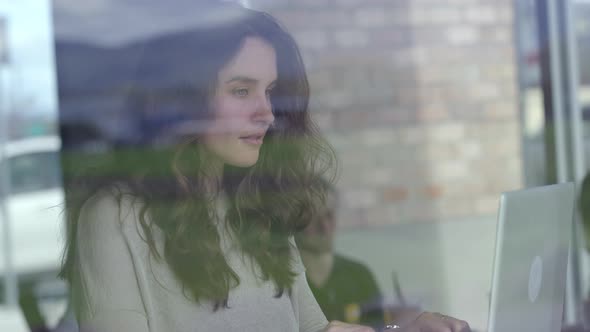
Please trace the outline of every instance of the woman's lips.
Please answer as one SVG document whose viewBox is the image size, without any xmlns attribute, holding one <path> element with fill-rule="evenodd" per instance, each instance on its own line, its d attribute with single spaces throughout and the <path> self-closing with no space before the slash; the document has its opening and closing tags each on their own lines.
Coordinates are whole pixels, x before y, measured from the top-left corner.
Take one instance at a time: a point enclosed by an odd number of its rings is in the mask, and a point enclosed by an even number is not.
<svg viewBox="0 0 590 332">
<path fill-rule="evenodd" d="M 251 145 L 261 145 L 263 142 L 264 135 L 255 135 L 253 136 L 248 136 L 239 138 L 244 142 Z"/>
</svg>

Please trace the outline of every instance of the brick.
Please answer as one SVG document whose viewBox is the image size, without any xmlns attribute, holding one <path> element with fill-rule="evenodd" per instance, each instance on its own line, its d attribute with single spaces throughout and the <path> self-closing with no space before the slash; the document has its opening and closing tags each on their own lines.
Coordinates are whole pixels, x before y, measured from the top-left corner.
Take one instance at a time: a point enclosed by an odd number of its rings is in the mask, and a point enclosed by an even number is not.
<svg viewBox="0 0 590 332">
<path fill-rule="evenodd" d="M 411 45 L 413 46 L 409 48 L 399 49 L 392 53 L 391 58 L 392 64 L 398 67 L 410 67 L 415 69 L 417 66 L 427 65 L 430 59 L 429 54 L 429 50 L 424 47 L 417 46 Z"/>
<path fill-rule="evenodd" d="M 410 18 L 411 8 L 401 6 L 395 7 L 387 6 L 384 11 L 387 19 L 387 26 L 394 28 L 392 29 L 406 28 L 410 27 L 411 23 Z"/>
<path fill-rule="evenodd" d="M 423 161 L 428 163 L 433 162 L 444 160 L 454 160 L 457 154 L 454 148 L 455 143 L 451 143 L 453 144 L 441 142 L 432 141 L 418 147 L 420 148 L 422 153 Z"/>
<path fill-rule="evenodd" d="M 479 5 L 479 6 L 470 7 L 464 11 L 464 17 L 466 22 L 478 25 L 492 24 L 497 23 L 497 13 L 494 7 L 488 6 Z"/>
<path fill-rule="evenodd" d="M 331 8 L 317 10 L 309 9 L 285 9 L 275 12 L 274 14 L 280 22 L 284 24 L 291 32 L 295 32 L 300 29 L 309 29 L 310 27 L 319 28 L 349 27 L 352 17 L 345 11 L 338 11 Z"/>
<path fill-rule="evenodd" d="M 402 182 L 407 179 L 404 174 L 404 165 L 414 158 L 414 152 L 410 147 L 399 144 L 394 144 L 375 154 L 374 161 L 375 168 L 379 170 L 379 172 L 386 172 L 387 179 L 392 182 Z M 381 176 L 377 177 L 381 179 Z"/>
<path fill-rule="evenodd" d="M 321 111 L 316 112 L 312 112 L 312 121 L 319 127 L 321 132 L 324 132 L 332 130 L 334 126 L 333 123 L 332 116 L 332 112 L 328 111 Z"/>
<path fill-rule="evenodd" d="M 357 148 L 352 148 L 352 145 L 349 144 L 343 148 L 339 149 L 339 158 L 343 167 L 342 172 L 343 172 L 343 176 L 346 175 L 354 177 L 361 178 L 360 172 L 365 172 L 371 165 L 375 157 L 374 152 L 369 151 L 361 146 L 360 145 L 356 145 Z"/>
<path fill-rule="evenodd" d="M 375 121 L 381 126 L 394 126 L 402 124 L 407 125 L 415 123 L 417 119 L 416 115 L 416 111 L 408 108 L 403 108 L 399 107 L 391 109 L 386 108 L 377 110 L 373 115 L 375 117 Z M 396 100 L 393 100 L 389 103 L 394 104 Z"/>
<path fill-rule="evenodd" d="M 333 7 L 346 9 L 363 8 L 367 6 L 373 6 L 377 5 L 382 6 L 394 6 L 393 2 L 390 0 L 321 0 L 330 3 L 334 6 Z M 402 3 L 408 0 L 397 0 L 394 2 Z"/>
<path fill-rule="evenodd" d="M 494 181 L 490 181 L 488 185 L 488 189 L 490 193 L 498 193 L 522 188 L 521 180 L 521 176 L 520 172 L 512 173 L 514 172 L 505 172 L 504 176 L 498 176 L 493 173 L 491 178 Z M 503 164 L 507 163 L 507 160 L 500 160 Z"/>
<path fill-rule="evenodd" d="M 432 179 L 435 181 L 439 181 L 444 182 L 449 181 L 456 180 L 470 176 L 469 169 L 467 163 L 461 160 L 442 160 L 432 165 L 431 171 Z"/>
<path fill-rule="evenodd" d="M 448 28 L 446 31 L 446 38 L 449 43 L 453 45 L 472 45 L 478 42 L 480 38 L 480 34 L 476 27 L 469 25 L 458 25 Z"/>
<path fill-rule="evenodd" d="M 283 8 L 289 5 L 290 1 L 291 0 L 247 0 L 245 1 L 249 4 L 251 8 L 264 8 L 264 10 L 271 10 L 277 8 Z M 240 2 L 244 3 L 244 0 Z M 239 2 L 241 1 L 237 1 L 235 2 Z"/>
<path fill-rule="evenodd" d="M 367 45 L 369 41 L 369 37 L 368 37 L 367 33 L 360 29 L 341 29 L 343 30 L 338 30 L 333 33 L 333 37 L 336 45 L 343 48 L 362 47 Z"/>
<path fill-rule="evenodd" d="M 471 160 L 480 158 L 484 155 L 482 149 L 481 143 L 476 141 L 466 141 L 464 140 L 458 143 L 457 143 L 456 147 L 458 151 L 458 157 L 463 160 Z"/>
<path fill-rule="evenodd" d="M 388 146 L 396 143 L 397 137 L 396 133 L 390 129 L 370 129 L 361 133 L 360 140 L 361 144 L 362 144 L 369 148 L 380 147 Z"/>
<path fill-rule="evenodd" d="M 417 7 L 413 7 L 409 15 L 409 21 L 411 25 L 416 26 L 423 26 L 429 24 L 429 17 L 428 13 L 425 8 Z"/>
<path fill-rule="evenodd" d="M 342 229 L 351 228 L 366 227 L 368 223 L 367 212 L 366 214 L 366 209 L 354 209 L 346 208 L 339 211 L 338 216 L 338 227 Z"/>
<path fill-rule="evenodd" d="M 408 145 L 410 146 L 419 144 L 424 142 L 426 138 L 422 128 L 414 127 L 407 127 L 403 128 L 396 128 L 400 139 L 400 143 L 404 145 Z"/>
<path fill-rule="evenodd" d="M 309 10 L 313 10 L 317 9 L 322 8 L 334 9 L 334 6 L 328 1 L 308 0 L 297 0 L 297 6 L 299 7 L 303 7 Z"/>
<path fill-rule="evenodd" d="M 390 186 L 383 189 L 382 194 L 382 198 L 383 202 L 390 203 L 394 203 L 407 200 L 409 196 L 409 192 L 407 188 L 403 187 Z"/>
<path fill-rule="evenodd" d="M 444 187 L 441 185 L 430 185 L 423 188 L 423 192 L 425 196 L 426 197 L 430 199 L 436 199 L 440 198 L 444 195 L 445 191 Z"/>
<path fill-rule="evenodd" d="M 474 0 L 447 0 L 443 1 L 437 0 L 411 0 L 412 5 L 416 6 L 417 7 L 436 7 L 436 6 L 440 7 L 449 6 L 458 7 L 462 7 L 463 5 L 473 3 Z"/>
<path fill-rule="evenodd" d="M 449 24 L 460 23 L 461 19 L 461 13 L 459 9 L 451 6 L 446 7 L 432 7 L 428 10 L 426 14 L 428 18 L 428 23 L 440 25 L 441 24 Z"/>
<path fill-rule="evenodd" d="M 502 83 L 497 82 L 496 84 L 500 85 L 500 91 L 501 97 L 505 100 L 510 101 L 516 104 L 515 100 L 518 100 L 517 94 L 519 93 L 517 85 L 518 84 L 515 77 L 513 77 L 510 79 L 506 78 Z"/>
<path fill-rule="evenodd" d="M 496 43 L 509 44 L 513 42 L 513 33 L 512 29 L 508 26 L 502 26 L 498 27 L 494 26 L 483 30 L 483 39 L 489 40 L 492 43 Z"/>
<path fill-rule="evenodd" d="M 412 32 L 413 42 L 423 45 L 429 49 L 433 47 L 438 45 L 442 45 L 446 44 L 445 38 L 441 38 L 441 26 L 433 25 L 422 25 L 414 28 Z"/>
<path fill-rule="evenodd" d="M 501 101 L 497 102 L 494 102 L 487 104 L 483 107 L 483 112 L 488 119 L 495 120 L 507 120 L 516 119 L 518 115 L 518 109 L 517 105 L 513 102 L 508 102 Z"/>
<path fill-rule="evenodd" d="M 497 84 L 488 84 L 481 82 L 470 89 L 466 90 L 466 97 L 475 100 L 482 101 L 486 101 L 498 99 L 501 95 L 500 88 Z"/>
<path fill-rule="evenodd" d="M 313 70 L 308 69 L 308 77 L 311 89 L 314 93 L 314 95 L 333 89 L 334 83 L 332 79 L 332 73 L 328 70 L 324 68 L 320 68 Z"/>
<path fill-rule="evenodd" d="M 374 28 L 370 30 L 369 37 L 369 42 L 372 48 L 381 48 L 392 49 L 394 50 L 409 47 L 412 45 L 412 37 L 411 30 L 406 27 L 396 27 L 394 28 L 389 27 L 385 28 Z"/>
<path fill-rule="evenodd" d="M 309 29 L 307 30 L 299 30 L 294 33 L 294 37 L 298 42 L 300 47 L 306 49 L 321 49 L 325 47 L 328 43 L 327 33 L 323 30 L 319 29 Z"/>
<path fill-rule="evenodd" d="M 482 79 L 496 80 L 503 83 L 516 81 L 516 74 L 514 65 L 511 65 L 508 63 L 504 64 L 488 64 L 480 66 L 480 68 L 482 75 Z M 516 88 L 513 83 L 511 88 Z"/>
<path fill-rule="evenodd" d="M 420 65 L 422 69 L 434 64 L 439 65 L 451 66 L 457 67 L 457 65 L 465 65 L 469 63 L 473 63 L 474 56 L 473 55 L 472 46 L 468 45 L 452 45 L 444 40 L 443 36 L 441 33 L 442 42 L 435 44 L 430 44 L 426 46 L 421 46 L 425 49 L 424 52 L 426 53 L 427 59 L 425 63 Z"/>
<path fill-rule="evenodd" d="M 497 8 L 497 20 L 496 24 L 502 24 L 513 25 L 514 23 L 514 11 L 511 4 L 503 6 Z"/>
<path fill-rule="evenodd" d="M 478 177 L 473 177 L 468 179 L 464 179 L 464 181 L 458 182 L 444 186 L 445 194 L 450 197 L 461 198 L 472 198 L 484 196 L 488 193 L 487 187 L 485 183 Z"/>
<path fill-rule="evenodd" d="M 343 150 L 350 144 L 349 141 L 348 136 L 350 135 L 343 135 L 336 133 L 338 132 L 331 131 L 327 131 L 329 132 L 323 132 L 324 136 L 326 137 L 336 150 Z"/>
<path fill-rule="evenodd" d="M 520 146 L 518 136 L 513 136 L 508 133 L 497 132 L 497 139 L 493 140 L 482 141 L 483 146 L 482 147 L 486 152 L 488 158 L 505 157 L 513 156 L 517 154 L 520 150 Z"/>
<path fill-rule="evenodd" d="M 386 167 L 374 167 L 366 165 L 365 169 L 361 170 L 361 174 L 358 175 L 361 181 L 364 186 L 368 186 L 374 188 L 389 184 L 393 182 L 396 177 L 395 172 L 392 166 Z"/>
<path fill-rule="evenodd" d="M 457 122 L 450 122 L 446 123 L 438 124 L 436 125 L 432 125 L 427 128 L 426 135 L 428 141 L 433 142 L 456 142 L 462 140 L 465 136 L 465 125 L 461 123 Z"/>
<path fill-rule="evenodd" d="M 355 209 L 356 208 L 366 208 L 373 207 L 377 204 L 378 200 L 376 192 L 372 190 L 368 189 L 356 189 L 354 190 L 348 190 L 341 193 L 341 199 L 343 204 L 349 208 Z"/>
<path fill-rule="evenodd" d="M 354 14 L 354 21 L 357 26 L 365 28 L 380 27 L 386 26 L 388 22 L 388 19 L 385 12 L 383 8 L 376 7 L 370 8 L 363 7 L 363 8 L 356 10 Z"/>
<path fill-rule="evenodd" d="M 419 122 L 436 123 L 448 120 L 450 116 L 448 108 L 444 103 L 433 103 L 424 105 L 418 108 L 416 117 Z"/>
<path fill-rule="evenodd" d="M 364 5 L 365 4 L 363 0 L 332 0 L 331 2 L 335 7 L 339 8 L 343 8 L 347 9 L 360 7 Z"/>
<path fill-rule="evenodd" d="M 320 107 L 325 107 L 331 110 L 337 111 L 341 110 L 345 107 L 353 103 L 354 99 L 350 93 L 344 90 L 336 91 L 325 92 L 317 96 L 316 99 Z"/>
</svg>

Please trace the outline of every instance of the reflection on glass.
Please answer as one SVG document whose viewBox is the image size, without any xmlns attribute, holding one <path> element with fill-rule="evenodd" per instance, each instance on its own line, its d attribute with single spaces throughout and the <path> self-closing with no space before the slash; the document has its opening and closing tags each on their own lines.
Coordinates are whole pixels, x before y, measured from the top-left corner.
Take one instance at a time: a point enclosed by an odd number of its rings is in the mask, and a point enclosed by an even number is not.
<svg viewBox="0 0 590 332">
<path fill-rule="evenodd" d="M 366 263 L 392 306 L 397 299 L 391 281 L 391 270 L 397 271 L 409 303 L 435 310 L 463 314 L 477 326 L 485 326 L 495 215 L 499 192 L 520 186 L 522 173 L 519 146 L 519 118 L 516 105 L 516 69 L 513 59 L 512 21 L 515 13 L 508 2 L 485 3 L 469 0 L 464 3 L 401 1 L 366 3 L 346 1 L 320 2 L 249 1 L 252 7 L 266 9 L 278 17 L 297 39 L 308 71 L 311 88 L 311 113 L 341 158 L 342 174 L 337 184 L 342 202 L 338 212 L 341 226 L 334 246 L 341 252 Z M 207 122 L 187 110 L 193 96 L 190 83 L 201 77 L 191 71 L 200 51 L 191 44 L 191 32 L 204 22 L 194 18 L 205 9 L 195 2 L 178 2 L 178 6 L 156 3 L 138 5 L 128 2 L 81 8 L 72 2 L 57 1 L 55 6 L 56 42 L 60 92 L 61 131 L 66 149 L 67 181 L 72 180 L 83 165 L 90 166 L 106 161 L 109 166 L 86 178 L 98 183 L 132 175 L 141 162 L 168 172 L 163 161 L 168 147 L 207 128 Z M 173 194 L 160 177 L 148 184 L 161 189 L 159 195 Z M 476 277 L 470 278 L 455 273 L 467 264 Z M 465 258 L 462 246 L 473 248 L 472 255 Z"/>
<path fill-rule="evenodd" d="M 11 171 L 10 177 L 11 179 L 11 189 L 13 194 L 19 194 L 44 190 L 61 187 L 61 182 L 59 164 L 59 154 L 48 152 L 46 153 L 39 153 L 26 156 L 21 156 L 13 158 L 9 167 Z M 46 166 L 39 170 L 39 165 Z"/>
<path fill-rule="evenodd" d="M 0 1 L 0 20 L 5 23 L 1 26 L 0 56 L 0 132 L 3 156 L 0 162 L 7 170 L 0 180 L 7 190 L 3 202 L 4 212 L 0 218 L 2 236 L 9 239 L 0 250 L 3 262 L 8 257 L 11 262 L 10 271 L 3 263 L 0 275 L 4 285 L 8 275 L 15 275 L 18 279 L 7 292 L 3 289 L 0 307 L 0 330 L 15 331 L 40 330 L 48 326 L 54 326 L 64 309 L 64 289 L 57 277 L 63 243 L 61 238 L 63 223 L 63 194 L 61 178 L 57 113 L 57 97 L 51 23 L 50 1 Z M 4 295 L 17 294 L 10 306 L 6 306 Z"/>
</svg>

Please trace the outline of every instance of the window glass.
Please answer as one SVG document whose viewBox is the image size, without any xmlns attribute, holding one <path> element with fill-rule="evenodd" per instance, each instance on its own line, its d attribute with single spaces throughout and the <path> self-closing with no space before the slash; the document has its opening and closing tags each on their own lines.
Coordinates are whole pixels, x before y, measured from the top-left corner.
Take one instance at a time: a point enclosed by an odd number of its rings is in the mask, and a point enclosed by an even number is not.
<svg viewBox="0 0 590 332">
<path fill-rule="evenodd" d="M 66 219 L 75 206 L 76 190 L 117 183 L 149 200 L 153 209 L 164 209 L 154 221 L 171 238 L 182 238 L 183 228 L 171 231 L 175 214 L 217 215 L 219 206 L 211 207 L 207 214 L 188 204 L 184 210 L 165 209 L 182 203 L 182 192 L 192 190 L 203 176 L 200 154 L 175 155 L 182 148 L 200 146 L 213 126 L 211 115 L 224 100 L 213 97 L 228 96 L 244 101 L 262 91 L 272 112 L 272 122 L 261 98 L 258 121 L 277 133 L 295 116 L 284 109 L 300 109 L 288 103 L 305 94 L 304 82 L 272 82 L 274 71 L 255 70 L 231 79 L 231 89 L 219 89 L 216 84 L 244 45 L 241 38 L 228 47 L 222 30 L 206 38 L 198 32 L 233 17 L 210 14 L 219 3 L 233 3 L 272 14 L 297 42 L 310 90 L 308 109 L 312 121 L 335 154 L 336 177 L 330 171 L 303 190 L 313 197 L 312 187 L 328 195 L 312 204 L 301 214 L 309 217 L 294 238 L 307 271 L 307 281 L 328 319 L 379 326 L 417 310 L 440 312 L 467 320 L 476 331 L 486 329 L 498 206 L 501 192 L 551 183 L 556 169 L 549 137 L 553 135 L 544 85 L 543 18 L 537 1 L 421 0 L 372 0 L 116 1 L 28 1 L 0 4 L 5 40 L 0 40 L 0 79 L 2 133 L 8 147 L 38 138 L 59 139 L 59 144 L 11 154 L 6 168 L 11 186 L 5 209 L 13 227 L 12 245 L 0 248 L 0 260 L 10 255 L 22 292 L 33 305 L 23 308 L 27 320 L 55 326 L 64 314 L 71 324 L 74 307 L 66 311 L 67 284 L 56 282 L 63 246 L 67 240 Z M 244 200 L 260 197 L 289 209 L 304 199 L 272 173 L 254 179 L 261 189 Z M 576 30 L 580 64 L 580 100 L 586 120 L 588 99 L 586 1 L 576 1 Z M 283 156 L 277 164 L 289 171 L 297 168 L 296 144 L 288 142 L 273 151 L 266 140 L 259 156 Z M 289 48 L 274 49 L 278 75 L 296 72 L 284 58 Z M 228 144 L 206 146 L 229 161 L 241 155 Z M 217 236 L 185 239 L 186 243 L 206 243 L 205 248 L 218 248 Z M 227 122 L 240 128 L 240 111 L 248 107 L 228 108 Z M 260 133 L 245 132 L 239 139 L 256 146 Z M 244 175 L 232 169 L 223 185 L 234 190 L 231 180 Z M 35 203 L 50 208 L 50 215 L 34 214 Z M 296 178 L 299 173 L 285 171 L 280 176 Z M 285 185 L 283 192 L 272 191 L 277 182 Z M 253 173 L 269 165 L 262 159 Z M 297 197 L 285 203 L 285 191 Z M 36 220 L 51 220 L 41 228 Z M 259 68 L 253 60 L 245 68 Z M 264 59 L 268 52 L 251 58 Z"/>
<path fill-rule="evenodd" d="M 55 326 L 65 310 L 65 287 L 57 276 L 63 249 L 64 199 L 61 170 L 57 91 L 51 9 L 52 1 L 4 1 L 0 3 L 0 179 L 2 185 L 0 191 L 0 330 L 15 331 L 43 330 Z"/>
</svg>

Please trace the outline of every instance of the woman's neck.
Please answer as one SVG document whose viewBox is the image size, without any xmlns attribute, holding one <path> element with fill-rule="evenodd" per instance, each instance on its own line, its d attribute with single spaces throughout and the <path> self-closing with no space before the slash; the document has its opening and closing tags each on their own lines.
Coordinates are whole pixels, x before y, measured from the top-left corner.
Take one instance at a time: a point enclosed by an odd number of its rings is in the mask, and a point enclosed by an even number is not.
<svg viewBox="0 0 590 332">
<path fill-rule="evenodd" d="M 204 160 L 206 160 L 204 167 L 203 166 L 205 177 L 203 180 L 203 184 L 206 192 L 215 195 L 221 191 L 222 187 L 222 183 L 224 167 L 224 163 L 215 156 L 214 156 L 205 149 L 203 149 Z"/>
<path fill-rule="evenodd" d="M 317 253 L 304 250 L 305 249 L 300 249 L 300 253 L 303 263 L 306 268 L 306 273 L 310 281 L 314 286 L 318 287 L 322 287 L 328 280 L 332 272 L 334 261 L 334 256 L 333 252 L 329 251 L 321 253 Z"/>
</svg>

